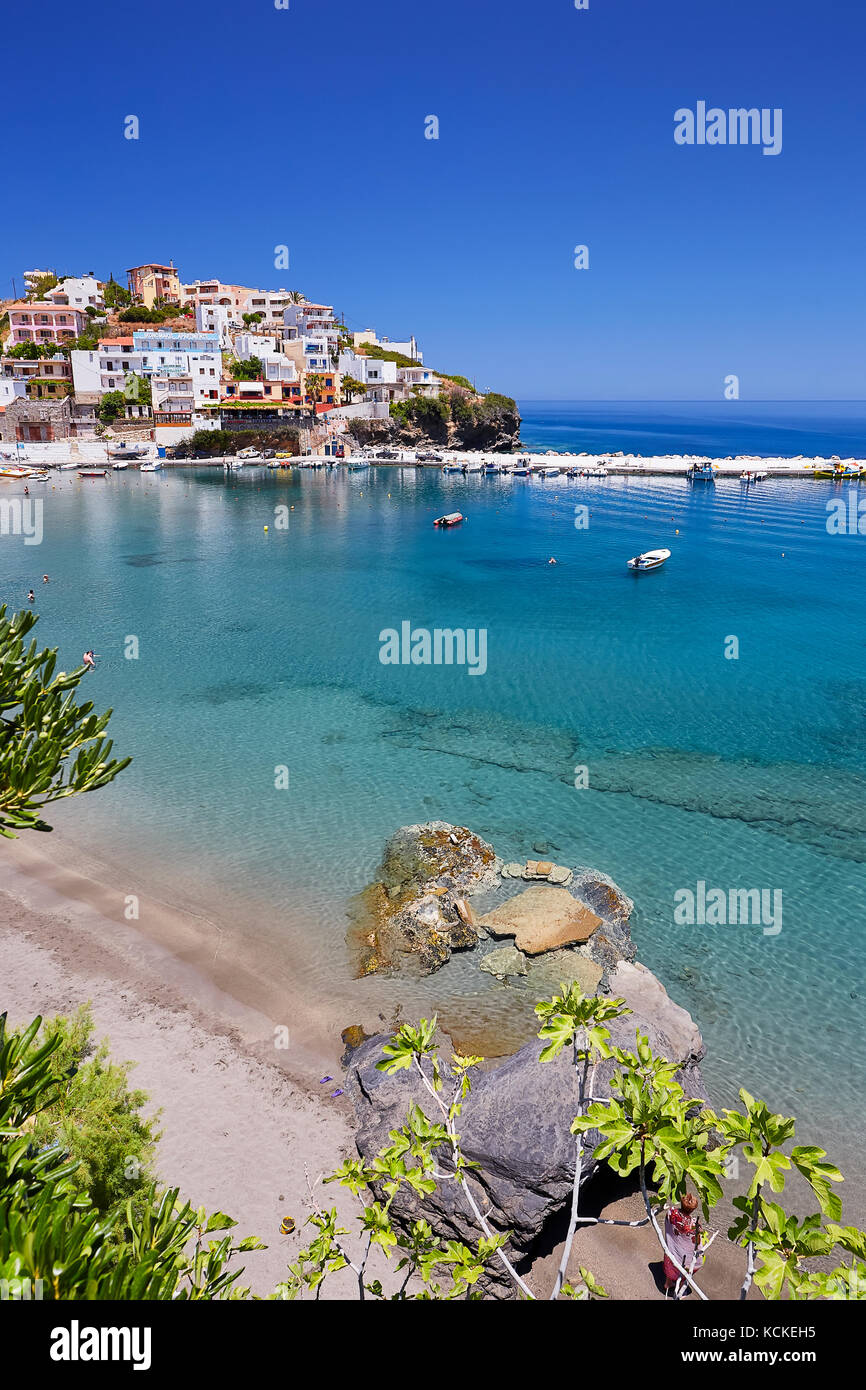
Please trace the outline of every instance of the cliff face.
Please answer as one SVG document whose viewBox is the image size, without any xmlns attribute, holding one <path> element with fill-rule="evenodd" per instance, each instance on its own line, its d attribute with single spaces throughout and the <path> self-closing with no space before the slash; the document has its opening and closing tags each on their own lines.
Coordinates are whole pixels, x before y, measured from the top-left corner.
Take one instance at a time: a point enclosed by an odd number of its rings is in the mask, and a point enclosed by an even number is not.
<svg viewBox="0 0 866 1390">
<path fill-rule="evenodd" d="M 432 446 L 440 448 L 509 452 L 519 448 L 521 419 L 515 402 L 510 398 L 494 394 L 476 398 L 463 392 L 453 392 L 449 396 L 435 400 L 421 398 L 398 404 L 388 421 L 354 420 L 349 428 L 357 444 L 397 444 L 412 447 Z"/>
</svg>

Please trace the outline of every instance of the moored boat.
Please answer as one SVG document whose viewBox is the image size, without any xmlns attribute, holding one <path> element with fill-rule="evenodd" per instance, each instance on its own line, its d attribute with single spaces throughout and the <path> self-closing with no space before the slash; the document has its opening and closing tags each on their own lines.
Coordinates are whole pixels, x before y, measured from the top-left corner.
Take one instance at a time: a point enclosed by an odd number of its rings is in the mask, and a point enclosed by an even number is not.
<svg viewBox="0 0 866 1390">
<path fill-rule="evenodd" d="M 150 472 L 161 471 L 164 465 L 161 460 L 158 459 L 150 462 L 141 464 L 139 472 Z"/>
<path fill-rule="evenodd" d="M 627 564 L 630 569 L 636 572 L 658 568 L 670 557 L 671 553 L 670 549 L 657 549 L 644 552 L 628 560 Z"/>
<path fill-rule="evenodd" d="M 437 527 L 450 527 L 461 523 L 464 519 L 463 514 L 459 512 L 453 512 L 434 519 L 433 525 Z"/>
<path fill-rule="evenodd" d="M 82 478 L 95 478 L 99 477 L 103 478 L 107 477 L 108 471 L 107 469 L 83 469 L 79 468 L 78 472 L 78 476 Z"/>
</svg>

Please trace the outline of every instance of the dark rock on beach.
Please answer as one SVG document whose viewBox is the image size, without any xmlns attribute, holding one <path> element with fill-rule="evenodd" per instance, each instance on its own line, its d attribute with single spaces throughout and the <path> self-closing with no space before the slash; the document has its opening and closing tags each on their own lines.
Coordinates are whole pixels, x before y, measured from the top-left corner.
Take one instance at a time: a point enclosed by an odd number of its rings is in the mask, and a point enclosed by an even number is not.
<svg viewBox="0 0 866 1390">
<path fill-rule="evenodd" d="M 539 1062 L 541 1044 L 537 1039 L 491 1070 L 474 1073 L 471 1093 L 465 1102 L 458 1127 L 465 1156 L 481 1166 L 471 1179 L 476 1197 L 494 1229 L 511 1232 L 507 1249 L 514 1260 L 528 1255 L 549 1219 L 570 1200 L 574 1172 L 575 1140 L 569 1129 L 579 1101 L 578 1079 L 567 1048 L 548 1064 Z M 346 1083 L 357 1120 L 356 1144 L 362 1157 L 370 1159 L 388 1142 L 389 1131 L 402 1125 L 410 1102 L 415 1101 L 429 1117 L 439 1119 L 435 1103 L 416 1075 L 402 1071 L 391 1077 L 375 1069 L 387 1039 L 383 1034 L 368 1041 L 354 1054 Z M 655 1018 L 632 1014 L 611 1023 L 611 1039 L 619 1046 L 634 1047 L 636 1028 L 647 1034 L 655 1052 L 679 1063 L 678 1079 L 689 1096 L 707 1101 L 698 1063 L 703 1050 L 700 1035 L 688 1015 L 668 1001 L 677 1014 L 671 1016 L 673 1037 L 661 1029 Z M 474 1241 L 480 1233 L 457 1185 L 444 1180 L 424 1203 L 401 1191 L 395 1210 L 402 1223 L 425 1217 L 443 1237 Z M 601 1098 L 609 1096 L 609 1082 L 617 1064 L 612 1060 L 599 1063 L 594 1094 Z M 584 1182 L 591 1182 L 600 1165 L 591 1156 L 600 1136 L 592 1131 L 585 1141 Z M 491 1293 L 508 1297 L 511 1285 L 498 1264 L 491 1268 Z M 441 1166 L 448 1170 L 448 1152 L 439 1149 Z"/>
</svg>

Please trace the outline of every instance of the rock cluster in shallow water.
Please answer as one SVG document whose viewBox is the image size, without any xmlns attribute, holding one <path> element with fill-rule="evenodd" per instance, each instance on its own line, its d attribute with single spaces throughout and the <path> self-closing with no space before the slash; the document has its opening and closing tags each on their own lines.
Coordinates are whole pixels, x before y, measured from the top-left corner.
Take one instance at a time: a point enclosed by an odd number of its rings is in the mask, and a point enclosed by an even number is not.
<svg viewBox="0 0 866 1390">
<path fill-rule="evenodd" d="M 633 904 L 611 879 L 593 869 L 574 869 L 543 859 L 501 864 L 492 846 L 467 828 L 436 821 L 401 828 L 387 842 L 378 879 L 354 900 L 349 937 L 357 956 L 358 974 L 394 973 L 406 968 L 425 975 L 440 969 L 455 951 L 473 950 L 486 936 L 513 937 L 517 952 L 534 957 L 554 951 L 580 952 L 580 962 L 563 960 L 562 979 L 578 978 L 583 988 L 592 988 L 620 961 L 634 957 L 628 924 Z M 503 889 L 515 878 L 529 885 L 479 916 L 469 898 Z M 485 969 L 503 980 L 526 971 L 496 971 Z"/>
</svg>

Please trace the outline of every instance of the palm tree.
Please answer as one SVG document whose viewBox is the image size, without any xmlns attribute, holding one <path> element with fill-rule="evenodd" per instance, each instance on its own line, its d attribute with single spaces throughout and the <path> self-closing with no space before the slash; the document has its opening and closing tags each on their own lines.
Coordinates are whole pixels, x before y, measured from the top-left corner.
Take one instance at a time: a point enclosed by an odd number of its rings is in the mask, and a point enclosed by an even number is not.
<svg viewBox="0 0 866 1390">
<path fill-rule="evenodd" d="M 297 304 L 305 303 L 305 296 L 300 292 L 296 290 L 288 292 L 287 298 L 290 303 Z"/>
<path fill-rule="evenodd" d="M 323 378 L 320 374 L 312 373 L 307 376 L 305 385 L 306 389 L 306 395 L 310 402 L 311 413 L 315 416 L 315 406 L 320 399 L 323 391 Z"/>
</svg>

